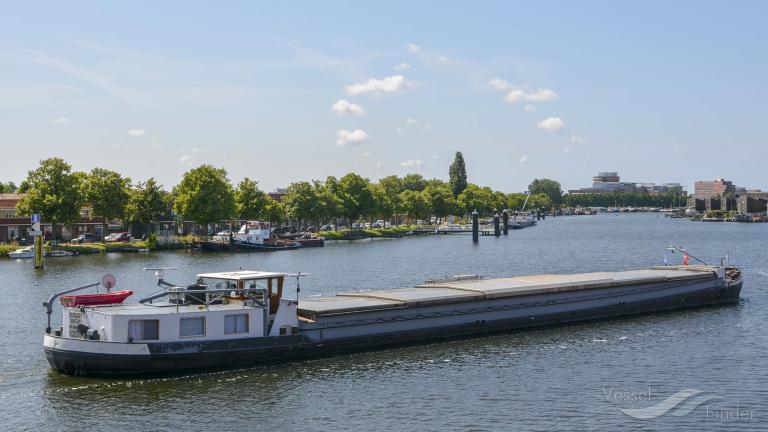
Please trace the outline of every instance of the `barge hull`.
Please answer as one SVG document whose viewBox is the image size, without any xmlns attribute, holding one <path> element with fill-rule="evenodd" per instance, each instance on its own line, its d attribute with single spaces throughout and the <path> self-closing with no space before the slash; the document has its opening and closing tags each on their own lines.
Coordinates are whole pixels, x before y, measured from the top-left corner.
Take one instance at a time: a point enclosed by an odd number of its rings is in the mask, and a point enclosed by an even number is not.
<svg viewBox="0 0 768 432">
<path fill-rule="evenodd" d="M 742 281 L 717 286 L 701 284 L 698 289 L 670 290 L 669 294 L 632 302 L 615 301 L 610 304 L 597 304 L 571 309 L 542 313 L 532 308 L 530 312 L 504 319 L 487 320 L 480 314 L 456 324 L 427 327 L 419 326 L 403 331 L 388 331 L 354 336 L 326 338 L 322 329 L 307 329 L 296 335 L 209 342 L 133 344 L 137 348 L 146 346 L 146 353 L 132 354 L 76 351 L 56 348 L 55 336 L 46 335 L 45 355 L 52 367 L 64 374 L 86 376 L 113 376 L 186 373 L 217 369 L 233 369 L 389 347 L 393 346 L 451 339 L 537 327 L 549 326 L 712 305 L 731 304 L 738 302 Z"/>
</svg>

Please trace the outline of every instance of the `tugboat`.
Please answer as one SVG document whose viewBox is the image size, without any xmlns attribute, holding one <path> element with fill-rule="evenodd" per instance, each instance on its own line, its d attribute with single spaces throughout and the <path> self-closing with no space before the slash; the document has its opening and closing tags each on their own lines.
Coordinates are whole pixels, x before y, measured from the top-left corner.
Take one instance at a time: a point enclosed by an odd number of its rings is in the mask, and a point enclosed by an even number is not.
<svg viewBox="0 0 768 432">
<path fill-rule="evenodd" d="M 351 292 L 299 300 L 299 274 L 255 271 L 236 271 L 198 274 L 195 284 L 180 287 L 164 280 L 164 269 L 145 269 L 157 272 L 159 291 L 132 304 L 123 304 L 132 291 L 108 291 L 116 285 L 114 277 L 106 276 L 101 282 L 56 293 L 44 304 L 49 319 L 42 346 L 52 368 L 69 375 L 144 375 L 244 367 L 396 345 L 575 322 L 710 305 L 738 303 L 742 282 L 741 270 L 727 265 L 688 265 L 689 254 L 685 253 L 682 265 L 667 265 L 632 271 L 520 276 L 487 279 L 471 274 L 427 281 L 412 288 Z M 59 297 L 63 312 L 61 326 L 51 327 L 52 306 Z M 296 298 L 288 299 L 284 289 L 285 279 L 294 275 L 297 281 Z M 79 291 L 100 286 L 109 292 L 74 296 Z"/>
<path fill-rule="evenodd" d="M 201 243 L 202 249 L 206 251 L 228 251 L 241 252 L 272 251 L 296 249 L 302 246 L 299 242 L 280 239 L 271 237 L 271 230 L 269 225 L 265 223 L 257 221 L 244 223 L 236 234 L 228 231 L 219 232 L 209 240 Z"/>
</svg>

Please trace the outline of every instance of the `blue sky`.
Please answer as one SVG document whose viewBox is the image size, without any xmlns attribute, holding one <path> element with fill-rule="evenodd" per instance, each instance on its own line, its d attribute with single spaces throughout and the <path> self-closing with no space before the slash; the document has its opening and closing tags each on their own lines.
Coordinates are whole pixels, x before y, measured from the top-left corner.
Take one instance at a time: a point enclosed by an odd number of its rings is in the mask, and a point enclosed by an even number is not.
<svg viewBox="0 0 768 432">
<path fill-rule="evenodd" d="M 0 180 L 21 181 L 42 157 L 62 156 L 80 171 L 98 166 L 117 170 L 137 181 L 153 176 L 170 188 L 186 170 L 205 162 L 226 168 L 235 182 L 248 175 L 268 190 L 296 181 L 355 171 L 374 180 L 386 175 L 412 172 L 445 179 L 455 150 L 463 151 L 471 181 L 506 191 L 522 191 L 535 176 L 557 178 L 565 188 L 588 186 L 595 171 L 619 171 L 625 181 L 680 182 L 691 186 L 695 180 L 727 177 L 742 186 L 768 189 L 768 142 L 765 80 L 768 74 L 768 5 L 764 2 L 510 2 L 347 2 L 5 2 L 0 15 Z"/>
</svg>

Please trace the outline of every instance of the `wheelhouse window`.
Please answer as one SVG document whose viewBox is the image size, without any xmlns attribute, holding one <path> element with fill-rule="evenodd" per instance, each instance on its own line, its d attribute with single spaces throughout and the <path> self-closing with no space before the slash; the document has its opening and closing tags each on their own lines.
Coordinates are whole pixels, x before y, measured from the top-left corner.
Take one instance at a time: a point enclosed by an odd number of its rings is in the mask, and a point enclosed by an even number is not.
<svg viewBox="0 0 768 432">
<path fill-rule="evenodd" d="M 205 336 L 205 317 L 192 317 L 188 318 L 180 318 L 180 337 L 186 337 Z"/>
<path fill-rule="evenodd" d="M 225 315 L 224 324 L 224 333 L 227 334 L 248 333 L 249 330 L 248 321 L 249 314 L 234 314 L 232 315 Z"/>
<path fill-rule="evenodd" d="M 159 320 L 129 320 L 128 325 L 128 337 L 134 341 L 159 340 Z"/>
</svg>

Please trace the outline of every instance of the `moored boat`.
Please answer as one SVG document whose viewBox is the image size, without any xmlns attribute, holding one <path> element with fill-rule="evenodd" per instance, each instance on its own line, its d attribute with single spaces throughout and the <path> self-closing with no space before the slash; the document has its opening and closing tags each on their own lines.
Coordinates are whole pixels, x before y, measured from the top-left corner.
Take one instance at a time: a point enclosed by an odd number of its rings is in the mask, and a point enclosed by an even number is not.
<svg viewBox="0 0 768 432">
<path fill-rule="evenodd" d="M 76 375 L 121 375 L 165 373 L 221 368 L 235 368 L 401 344 L 458 337 L 545 325 L 551 325 L 661 311 L 737 302 L 742 285 L 741 270 L 722 264 L 717 266 L 705 265 L 658 266 L 641 270 L 555 275 L 537 275 L 487 279 L 477 276 L 461 276 L 439 280 L 429 280 L 412 288 L 340 293 L 333 296 L 288 300 L 284 287 L 288 273 L 241 271 L 199 274 L 195 285 L 179 286 L 166 282 L 160 273 L 158 283 L 162 290 L 133 304 L 124 304 L 63 306 L 62 325 L 53 330 L 50 322 L 53 303 L 58 298 L 76 291 L 99 286 L 94 284 L 54 294 L 46 304 L 49 322 L 44 337 L 44 352 L 51 366 L 62 373 Z"/>
<path fill-rule="evenodd" d="M 220 232 L 206 241 L 201 243 L 202 249 L 206 251 L 254 252 L 259 251 L 272 251 L 296 249 L 302 246 L 300 242 L 280 239 L 272 236 L 269 225 L 262 222 L 254 221 L 243 224 L 238 232 L 232 233 L 228 231 Z"/>
<path fill-rule="evenodd" d="M 9 257 L 13 259 L 26 258 L 34 258 L 35 254 L 35 246 L 27 246 L 8 253 Z"/>
</svg>

